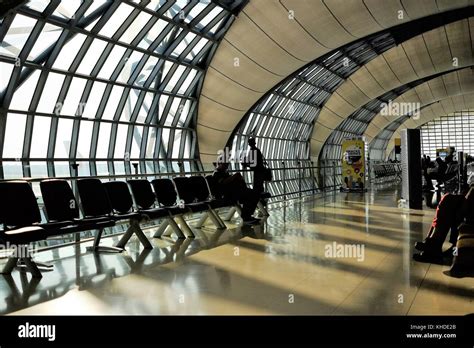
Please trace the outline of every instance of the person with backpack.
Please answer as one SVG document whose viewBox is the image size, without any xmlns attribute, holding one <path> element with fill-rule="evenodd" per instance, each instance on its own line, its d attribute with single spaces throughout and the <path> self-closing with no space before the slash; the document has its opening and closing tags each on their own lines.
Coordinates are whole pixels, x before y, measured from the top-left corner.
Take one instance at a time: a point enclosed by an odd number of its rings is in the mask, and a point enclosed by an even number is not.
<svg viewBox="0 0 474 348">
<path fill-rule="evenodd" d="M 215 170 L 213 174 L 213 178 L 220 197 L 218 197 L 238 202 L 241 206 L 241 216 L 244 225 L 255 225 L 260 224 L 260 220 L 252 216 L 257 206 L 260 196 L 255 190 L 248 188 L 244 179 L 240 173 L 236 173 L 232 175 L 228 172 L 229 163 L 223 162 L 219 162 L 215 164 Z"/>
</svg>

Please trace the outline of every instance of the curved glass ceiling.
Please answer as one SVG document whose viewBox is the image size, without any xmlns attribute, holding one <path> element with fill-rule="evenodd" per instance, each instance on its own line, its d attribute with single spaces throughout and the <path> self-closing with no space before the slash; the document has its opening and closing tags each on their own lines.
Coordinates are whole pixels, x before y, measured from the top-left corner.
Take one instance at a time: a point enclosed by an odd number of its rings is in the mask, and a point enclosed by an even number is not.
<svg viewBox="0 0 474 348">
<path fill-rule="evenodd" d="M 34 0 L 6 14 L 0 24 L 0 128 L 1 178 L 56 176 L 75 175 L 70 164 L 79 163 L 78 175 L 128 174 L 134 172 L 131 164 L 137 163 L 141 173 L 178 170 L 178 161 L 183 162 L 187 170 L 199 169 L 195 128 L 198 97 L 207 66 L 220 40 L 230 26 L 234 18 L 228 10 L 218 5 L 219 1 L 201 0 L 145 0 L 141 1 L 71 0 L 54 1 Z"/>
<path fill-rule="evenodd" d="M 300 183 L 299 171 L 295 168 L 301 165 L 310 166 L 310 139 L 318 116 L 323 106 L 335 90 L 352 74 L 369 61 L 390 48 L 395 46 L 395 40 L 390 33 L 385 32 L 371 36 L 336 50 L 314 61 L 280 83 L 256 103 L 243 119 L 234 132 L 229 142 L 234 150 L 247 149 L 247 141 L 250 136 L 255 136 L 257 140 L 257 145 L 272 167 L 281 167 L 282 161 L 289 167 L 295 169 L 287 171 L 286 177 L 282 177 L 281 172 L 275 171 L 275 180 L 270 183 L 268 189 L 275 196 L 285 191 L 290 192 Z M 311 190 L 313 183 L 312 174 L 302 179 L 302 190 Z"/>
</svg>

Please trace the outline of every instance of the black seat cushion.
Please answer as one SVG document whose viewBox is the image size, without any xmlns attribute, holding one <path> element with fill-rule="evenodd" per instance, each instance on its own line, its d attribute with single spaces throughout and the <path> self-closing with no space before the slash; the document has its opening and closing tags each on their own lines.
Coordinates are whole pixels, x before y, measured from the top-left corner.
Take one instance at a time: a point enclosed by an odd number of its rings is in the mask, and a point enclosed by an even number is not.
<svg viewBox="0 0 474 348">
<path fill-rule="evenodd" d="M 219 188 L 214 177 L 211 175 L 207 175 L 205 178 L 208 183 L 212 196 L 217 199 L 221 199 L 223 197 L 223 193 Z"/>
<path fill-rule="evenodd" d="M 180 200 L 184 201 L 184 203 L 188 204 L 196 202 L 196 198 L 194 190 L 194 187 L 191 185 L 190 178 L 186 177 L 177 177 L 172 179 L 174 183 Z"/>
<path fill-rule="evenodd" d="M 128 181 L 128 185 L 129 183 L 136 204 L 139 209 L 148 209 L 152 207 L 155 203 L 155 194 L 154 194 L 149 181 L 144 179 L 133 179 Z"/>
<path fill-rule="evenodd" d="M 70 186 L 66 180 L 58 179 L 50 179 L 40 182 L 40 187 L 48 219 L 48 221 L 69 221 L 79 218 L 79 207 Z"/>
<path fill-rule="evenodd" d="M 158 201 L 161 206 L 168 207 L 175 206 L 177 202 L 177 195 L 175 187 L 173 183 L 170 179 L 162 178 L 152 180 L 152 184 L 155 192 L 156 197 Z"/>
<path fill-rule="evenodd" d="M 84 213 L 85 217 L 94 217 L 108 215 L 112 214 L 112 207 L 108 197 L 105 188 L 102 183 L 99 179 L 91 178 L 81 179 L 77 181 L 77 185 L 79 194 L 81 200 Z"/>
<path fill-rule="evenodd" d="M 22 227 L 29 226 L 33 224 L 41 222 L 41 217 L 37 201 L 30 184 L 24 181 L 12 181 L 8 182 L 0 182 L 0 220 L 5 226 L 14 227 Z"/>
<path fill-rule="evenodd" d="M 192 176 L 188 178 L 188 181 L 191 189 L 194 194 L 194 196 L 198 202 L 203 202 L 208 200 L 210 196 L 208 185 L 205 178 L 202 176 Z"/>
<path fill-rule="evenodd" d="M 122 181 L 111 181 L 103 184 L 105 188 L 111 204 L 113 209 L 118 213 L 123 214 L 131 212 L 133 205 L 133 200 L 128 187 L 127 183 Z"/>
</svg>

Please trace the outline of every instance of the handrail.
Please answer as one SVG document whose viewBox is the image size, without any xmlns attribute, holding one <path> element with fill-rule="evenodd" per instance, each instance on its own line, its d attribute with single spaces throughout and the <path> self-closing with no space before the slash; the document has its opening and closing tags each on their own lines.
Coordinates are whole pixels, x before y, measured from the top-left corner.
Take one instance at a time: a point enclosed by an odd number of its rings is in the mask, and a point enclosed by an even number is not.
<svg viewBox="0 0 474 348">
<path fill-rule="evenodd" d="M 78 180 L 87 178 L 104 179 L 116 178 L 115 179 L 134 177 L 154 177 L 158 176 L 163 177 L 171 177 L 175 176 L 190 175 L 211 174 L 215 171 L 209 170 L 204 170 L 202 171 L 193 171 L 171 172 L 147 173 L 139 173 L 104 175 L 97 175 L 75 176 L 58 176 L 53 178 L 68 180 Z M 334 168 L 334 166 L 302 166 L 298 167 L 282 167 L 270 168 L 276 171 L 282 170 L 313 169 L 321 169 Z M 29 182 L 40 182 L 50 177 L 18 177 L 20 178 L 2 179 L 1 178 L 0 182 L 6 182 L 10 181 L 21 180 Z M 228 171 L 232 173 L 239 172 L 252 172 L 252 169 L 229 169 Z"/>
</svg>

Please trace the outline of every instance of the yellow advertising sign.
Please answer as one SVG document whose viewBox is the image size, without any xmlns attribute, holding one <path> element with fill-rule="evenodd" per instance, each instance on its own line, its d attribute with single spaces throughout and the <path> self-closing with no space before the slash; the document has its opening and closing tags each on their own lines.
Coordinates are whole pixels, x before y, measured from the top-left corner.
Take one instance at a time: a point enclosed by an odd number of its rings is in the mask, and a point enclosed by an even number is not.
<svg viewBox="0 0 474 348">
<path fill-rule="evenodd" d="M 343 187 L 346 189 L 363 189 L 365 186 L 365 142 L 360 139 L 347 139 L 342 142 L 342 177 Z"/>
</svg>

